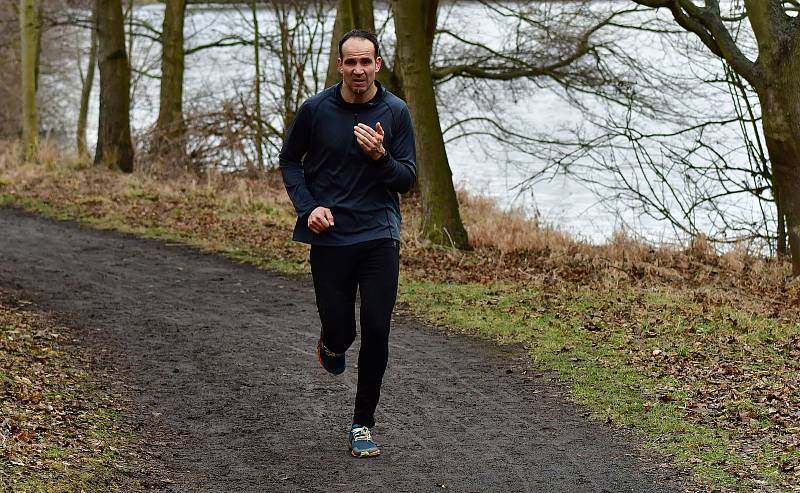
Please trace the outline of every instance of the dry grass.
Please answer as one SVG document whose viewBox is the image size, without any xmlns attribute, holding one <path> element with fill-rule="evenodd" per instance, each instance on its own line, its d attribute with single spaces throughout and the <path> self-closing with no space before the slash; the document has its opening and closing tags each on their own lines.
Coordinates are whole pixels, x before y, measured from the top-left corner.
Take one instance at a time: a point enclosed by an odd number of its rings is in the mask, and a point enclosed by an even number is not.
<svg viewBox="0 0 800 493">
<path fill-rule="evenodd" d="M 707 286 L 745 291 L 784 290 L 792 283 L 790 278 L 791 266 L 787 259 L 770 258 L 752 254 L 750 245 L 741 244 L 720 252 L 703 236 L 696 237 L 687 246 L 655 245 L 633 238 L 624 231 L 616 231 L 608 243 L 596 245 L 574 238 L 551 225 L 542 223 L 538 218 L 526 218 L 520 210 L 502 211 L 492 199 L 476 196 L 460 191 L 459 198 L 465 223 L 477 258 L 492 258 L 497 267 L 516 280 L 522 281 L 545 277 L 566 281 L 615 287 L 626 284 L 649 284 L 692 287 Z M 460 258 L 457 262 L 464 263 L 466 258 Z"/>
<path fill-rule="evenodd" d="M 538 218 L 528 219 L 522 209 L 500 210 L 496 201 L 486 196 L 472 195 L 462 188 L 458 192 L 458 199 L 473 248 L 490 248 L 505 253 L 548 250 L 562 253 L 569 250 L 577 242 L 553 226 L 541 223 Z"/>
<path fill-rule="evenodd" d="M 462 282 L 509 281 L 533 284 L 564 282 L 611 287 L 631 285 L 690 287 L 710 286 L 750 296 L 782 298 L 785 291 L 793 291 L 788 260 L 751 255 L 749 245 L 742 244 L 719 254 L 704 237 L 697 237 L 690 244 L 679 247 L 669 245 L 655 246 L 633 238 L 620 230 L 608 242 L 598 246 L 579 240 L 536 218 L 528 218 L 519 210 L 502 211 L 492 199 L 459 191 L 458 196 L 474 252 L 463 252 L 431 246 L 417 235 L 415 224 L 419 215 L 419 205 L 415 196 L 404 199 L 406 268 L 420 278 L 429 277 L 431 265 L 441 264 L 442 279 Z M 0 172 L 17 185 L 10 187 L 14 193 L 47 198 L 55 206 L 64 201 L 91 208 L 90 196 L 100 203 L 107 199 L 116 204 L 130 195 L 161 196 L 168 201 L 139 200 L 134 202 L 133 209 L 143 208 L 146 215 L 164 214 L 179 203 L 186 207 L 194 196 L 203 196 L 218 205 L 222 211 L 264 211 L 281 220 L 271 222 L 288 236 L 295 219 L 278 172 L 272 172 L 256 177 L 210 172 L 201 175 L 159 166 L 127 175 L 95 170 L 83 172 L 92 165 L 89 161 L 63 155 L 58 148 L 46 142 L 42 143 L 38 165 L 21 166 L 21 147 L 12 141 L 0 146 Z M 43 174 L 41 164 L 49 172 Z"/>
</svg>

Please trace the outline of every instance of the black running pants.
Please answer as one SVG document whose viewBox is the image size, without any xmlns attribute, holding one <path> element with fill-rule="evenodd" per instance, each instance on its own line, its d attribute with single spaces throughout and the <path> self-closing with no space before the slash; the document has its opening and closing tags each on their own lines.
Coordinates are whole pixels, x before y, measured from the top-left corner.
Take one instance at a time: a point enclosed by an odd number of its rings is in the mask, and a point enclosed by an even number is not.
<svg viewBox="0 0 800 493">
<path fill-rule="evenodd" d="M 311 246 L 310 260 L 318 310 L 322 326 L 321 339 L 326 348 L 335 353 L 345 353 L 356 338 L 355 306 L 356 292 L 360 291 L 361 346 L 358 358 L 358 381 L 353 422 L 368 427 L 375 426 L 374 413 L 379 400 L 382 380 L 388 361 L 388 340 L 391 316 L 396 300 L 399 270 L 399 242 L 392 239 L 379 239 L 346 246 Z"/>
</svg>

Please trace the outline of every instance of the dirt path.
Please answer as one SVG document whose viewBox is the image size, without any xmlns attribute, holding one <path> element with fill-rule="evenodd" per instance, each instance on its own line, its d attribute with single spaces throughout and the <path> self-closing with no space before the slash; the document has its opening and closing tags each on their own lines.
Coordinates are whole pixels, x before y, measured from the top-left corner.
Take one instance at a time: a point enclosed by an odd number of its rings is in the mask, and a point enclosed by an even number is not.
<svg viewBox="0 0 800 493">
<path fill-rule="evenodd" d="M 385 455 L 375 460 L 350 459 L 344 440 L 356 381 L 352 367 L 338 378 L 319 370 L 312 352 L 319 327 L 309 278 L 278 275 L 178 246 L 48 221 L 17 210 L 0 208 L 0 287 L 13 289 L 77 328 L 84 345 L 96 352 L 106 351 L 106 363 L 116 368 L 131 390 L 133 424 L 146 444 L 147 470 L 135 476 L 149 491 L 204 492 L 390 491 L 394 492 L 456 491 L 461 492 L 680 492 L 681 476 L 638 451 L 627 435 L 587 419 L 585 411 L 564 400 L 562 388 L 526 368 L 525 359 L 480 341 L 443 334 L 402 315 L 396 317 L 391 340 L 391 354 L 375 431 Z"/>
</svg>

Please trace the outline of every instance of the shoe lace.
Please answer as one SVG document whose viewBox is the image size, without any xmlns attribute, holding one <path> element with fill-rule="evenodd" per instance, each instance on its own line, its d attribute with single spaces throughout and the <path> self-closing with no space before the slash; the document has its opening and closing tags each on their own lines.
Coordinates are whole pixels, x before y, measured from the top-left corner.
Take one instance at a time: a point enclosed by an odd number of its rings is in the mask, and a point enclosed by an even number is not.
<svg viewBox="0 0 800 493">
<path fill-rule="evenodd" d="M 372 441 L 371 434 L 370 430 L 366 427 L 361 427 L 359 428 L 355 428 L 351 430 L 353 435 L 353 441 Z"/>
<path fill-rule="evenodd" d="M 321 344 L 321 347 L 327 356 L 332 357 L 340 357 L 345 353 L 336 353 L 330 350 L 323 344 Z"/>
</svg>

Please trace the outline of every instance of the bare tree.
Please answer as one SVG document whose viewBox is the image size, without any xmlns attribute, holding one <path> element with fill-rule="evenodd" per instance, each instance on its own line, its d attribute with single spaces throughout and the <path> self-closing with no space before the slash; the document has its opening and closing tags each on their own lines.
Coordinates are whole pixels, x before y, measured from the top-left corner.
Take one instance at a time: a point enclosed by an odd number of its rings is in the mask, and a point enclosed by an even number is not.
<svg viewBox="0 0 800 493">
<path fill-rule="evenodd" d="M 12 1 L 0 2 L 0 138 L 18 138 L 20 134 L 22 111 L 19 96 L 21 92 L 20 87 L 21 81 L 20 54 L 20 25 L 18 13 L 18 2 Z"/>
<path fill-rule="evenodd" d="M 183 164 L 186 158 L 184 138 L 183 105 L 184 63 L 184 23 L 186 0 L 167 0 L 165 10 L 161 36 L 162 46 L 159 113 L 156 125 L 156 137 L 162 143 L 159 147 L 159 154 L 177 163 Z"/>
<path fill-rule="evenodd" d="M 254 39 L 258 42 L 258 58 L 256 84 L 246 81 L 231 81 L 231 86 L 238 88 L 234 96 L 221 99 L 213 94 L 193 93 L 187 100 L 189 105 L 186 114 L 188 152 L 196 168 L 219 167 L 230 169 L 246 168 L 251 172 L 271 165 L 279 152 L 284 134 L 301 103 L 307 98 L 323 88 L 328 51 L 328 33 L 325 29 L 325 21 L 331 13 L 328 1 L 272 0 L 258 7 L 255 18 L 252 1 L 245 6 L 236 6 L 244 32 L 222 35 L 219 40 L 187 47 L 187 56 L 219 47 L 242 46 L 252 47 L 255 55 Z M 267 22 L 261 22 L 266 15 Z"/>
<path fill-rule="evenodd" d="M 90 43 L 88 61 L 85 75 L 81 70 L 81 98 L 76 131 L 77 151 L 79 156 L 88 156 L 86 138 L 86 134 L 89 105 L 94 82 L 95 70 L 97 63 L 97 32 L 95 28 L 96 21 L 97 20 L 93 9 L 90 21 Z"/>
<path fill-rule="evenodd" d="M 668 9 L 679 26 L 692 33 L 715 55 L 725 60 L 732 70 L 748 82 L 758 95 L 762 116 L 762 128 L 772 168 L 771 177 L 779 216 L 785 215 L 794 275 L 800 275 L 800 45 L 796 42 L 800 26 L 796 13 L 797 3 L 791 0 L 744 0 L 742 4 L 734 1 L 732 13 L 723 13 L 718 0 L 706 0 L 702 6 L 690 0 L 632 0 L 636 3 L 647 7 Z M 746 53 L 736 32 L 746 19 L 756 40 L 756 53 Z"/>
<path fill-rule="evenodd" d="M 36 104 L 37 73 L 37 65 L 40 37 L 39 33 L 40 29 L 35 0 L 20 0 L 19 12 L 21 41 L 21 74 L 23 126 L 23 143 L 25 151 L 25 159 L 30 160 L 34 159 L 37 151 L 38 131 Z"/>
<path fill-rule="evenodd" d="M 95 7 L 98 42 L 100 78 L 100 109 L 97 144 L 95 156 L 95 163 L 103 163 L 111 167 L 115 167 L 125 172 L 132 172 L 134 155 L 130 132 L 130 74 L 124 36 L 124 30 L 121 0 L 96 0 Z"/>
<path fill-rule="evenodd" d="M 553 9 L 547 4 L 533 6 L 507 5 L 496 2 L 484 2 L 485 8 L 515 27 L 509 36 L 511 42 L 494 47 L 485 42 L 470 40 L 458 32 L 441 27 L 435 31 L 435 20 L 420 18 L 420 13 L 432 8 L 431 4 L 416 5 L 393 3 L 397 36 L 397 63 L 413 115 L 419 142 L 419 183 L 423 195 L 426 235 L 435 240 L 457 242 L 450 237 L 460 224 L 450 170 L 445 153 L 438 112 L 431 112 L 429 108 L 437 108 L 434 96 L 422 101 L 420 95 L 428 92 L 417 84 L 428 85 L 421 74 L 427 69 L 427 77 L 439 83 L 438 94 L 443 97 L 442 85 L 449 82 L 456 94 L 453 104 L 443 103 L 459 113 L 466 98 L 479 114 L 456 116 L 455 121 L 447 124 L 446 130 L 460 137 L 481 134 L 518 148 L 528 145 L 535 147 L 547 139 L 525 137 L 526 130 L 511 130 L 501 116 L 492 113 L 499 95 L 514 95 L 516 91 L 524 91 L 529 89 L 516 81 L 527 81 L 538 85 L 544 78 L 562 87 L 603 93 L 609 99 L 619 98 L 618 89 L 607 76 L 608 71 L 598 53 L 603 41 L 593 41 L 591 36 L 613 21 L 613 16 L 587 15 L 588 6 L 571 16 L 554 14 L 548 10 L 543 17 L 540 9 Z M 430 61 L 431 47 L 436 42 L 436 56 Z M 414 73 L 415 81 L 407 79 L 409 65 Z M 495 86 L 514 81 L 516 86 Z M 417 45 L 410 45 L 412 32 Z"/>
<path fill-rule="evenodd" d="M 261 92 L 261 71 L 260 48 L 260 32 L 257 13 L 257 7 L 256 0 L 252 0 L 251 5 L 254 36 L 254 40 L 253 44 L 254 48 L 255 84 L 254 90 L 255 94 L 255 143 L 257 154 L 257 159 L 258 169 L 264 171 L 263 138 L 263 126 Z"/>
<path fill-rule="evenodd" d="M 430 64 L 432 49 L 432 33 L 436 27 L 438 0 L 395 0 L 392 5 L 395 16 L 395 27 L 397 42 L 397 66 L 401 75 L 414 127 L 417 149 L 419 186 L 421 191 L 423 207 L 423 234 L 433 242 L 441 244 L 449 244 L 461 249 L 469 247 L 468 236 L 461 219 L 441 130 Z"/>
<path fill-rule="evenodd" d="M 537 167 L 531 178 L 519 186 L 520 193 L 558 174 L 566 174 L 596 191 L 602 203 L 628 217 L 636 213 L 671 222 L 676 232 L 692 236 L 714 231 L 713 240 L 729 242 L 747 238 L 773 240 L 769 167 L 761 152 L 757 108 L 749 104 L 746 82 L 713 73 L 714 61 L 694 48 L 686 34 L 656 20 L 649 20 L 642 7 L 588 2 L 518 4 L 496 0 L 482 1 L 485 23 L 502 23 L 506 27 L 489 42 L 459 30 L 440 27 L 433 63 L 447 141 L 479 137 L 489 160 L 503 154 L 510 166 Z M 555 128 L 535 118 L 508 119 L 509 100 L 526 99 L 535 91 L 548 93 L 568 103 L 577 117 L 572 128 Z M 656 45 L 660 36 L 685 42 L 664 58 L 690 58 L 679 75 L 661 66 L 665 59 L 651 60 L 653 54 L 637 48 Z M 710 94 L 730 92 L 732 103 L 700 111 L 696 102 L 706 100 Z M 711 67 L 705 84 L 697 84 L 696 66 Z M 739 207 L 742 203 L 758 203 L 762 214 Z M 729 138 L 721 143 L 720 128 Z"/>
</svg>

